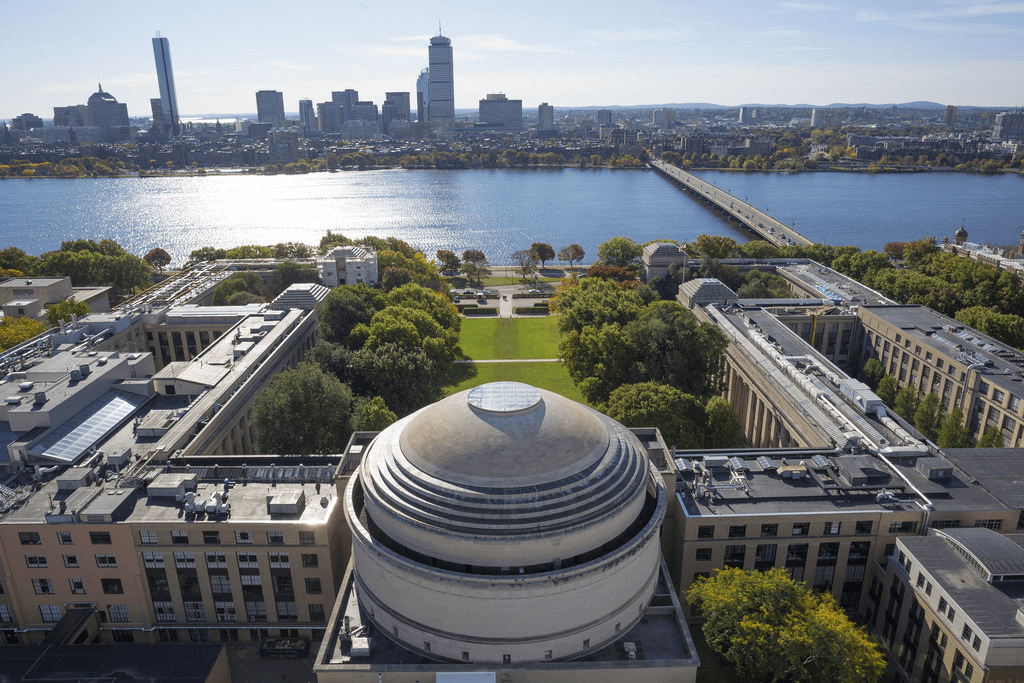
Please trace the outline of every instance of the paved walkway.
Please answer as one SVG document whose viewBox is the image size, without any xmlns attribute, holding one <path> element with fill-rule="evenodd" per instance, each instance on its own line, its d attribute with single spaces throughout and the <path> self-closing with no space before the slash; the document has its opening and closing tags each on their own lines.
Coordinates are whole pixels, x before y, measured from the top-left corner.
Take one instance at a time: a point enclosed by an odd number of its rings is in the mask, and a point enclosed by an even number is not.
<svg viewBox="0 0 1024 683">
<path fill-rule="evenodd" d="M 475 360 L 471 359 L 463 360 L 456 360 L 453 362 L 462 364 L 475 363 L 528 363 L 537 362 L 561 362 L 561 359 L 555 358 L 546 358 L 542 359 L 495 359 Z"/>
</svg>

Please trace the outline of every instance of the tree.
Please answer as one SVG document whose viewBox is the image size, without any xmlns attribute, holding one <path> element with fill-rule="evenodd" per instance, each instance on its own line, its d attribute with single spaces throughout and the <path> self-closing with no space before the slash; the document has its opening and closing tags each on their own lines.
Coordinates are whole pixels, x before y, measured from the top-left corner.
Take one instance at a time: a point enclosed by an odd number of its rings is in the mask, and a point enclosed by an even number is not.
<svg viewBox="0 0 1024 683">
<path fill-rule="evenodd" d="M 632 264 L 635 259 L 639 258 L 642 252 L 642 247 L 630 238 L 618 236 L 610 239 L 600 244 L 598 248 L 598 257 L 606 264 L 615 266 L 626 267 Z"/>
<path fill-rule="evenodd" d="M 399 287 L 413 282 L 414 278 L 414 274 L 409 269 L 400 267 L 390 266 L 383 270 L 380 280 L 381 287 L 387 292 Z"/>
<path fill-rule="evenodd" d="M 982 436 L 978 441 L 976 445 L 977 448 L 1004 448 L 1004 441 L 1002 433 L 996 427 L 988 427 L 984 432 Z"/>
<path fill-rule="evenodd" d="M 919 404 L 914 412 L 913 419 L 915 427 L 928 438 L 934 440 L 937 436 L 942 423 L 942 406 L 939 397 L 933 393 L 929 393 Z"/>
<path fill-rule="evenodd" d="M 160 247 L 155 247 L 148 252 L 143 258 L 146 263 L 159 272 L 163 271 L 164 267 L 171 263 L 171 258 L 167 251 Z"/>
<path fill-rule="evenodd" d="M 877 387 L 876 392 L 879 397 L 886 406 L 893 407 L 899 387 L 896 379 L 890 375 L 885 375 L 880 380 Z"/>
<path fill-rule="evenodd" d="M 635 279 L 634 275 L 623 267 L 601 264 L 597 264 L 589 267 L 587 271 L 587 276 L 591 278 L 600 278 L 612 280 L 620 283 Z"/>
<path fill-rule="evenodd" d="M 214 290 L 212 300 L 214 305 L 225 305 L 230 297 L 239 292 L 247 292 L 253 295 L 262 297 L 263 280 L 258 273 L 246 271 L 237 273 L 219 284 Z"/>
<path fill-rule="evenodd" d="M 970 444 L 970 436 L 967 430 L 963 425 L 964 416 L 962 410 L 959 406 L 954 406 L 942 421 L 942 425 L 936 443 L 939 447 L 944 449 L 951 448 L 967 448 Z"/>
<path fill-rule="evenodd" d="M 270 292 L 274 298 L 294 283 L 322 283 L 316 266 L 308 263 L 301 264 L 295 261 L 284 261 L 273 269 Z M 287 245 L 277 245 L 282 247 Z"/>
<path fill-rule="evenodd" d="M 436 252 L 436 257 L 438 268 L 443 272 L 453 271 L 458 272 L 460 267 L 461 261 L 457 254 L 450 250 L 441 249 Z"/>
<path fill-rule="evenodd" d="M 738 246 L 735 239 L 723 236 L 700 234 L 691 245 L 696 255 L 699 255 L 705 258 L 722 259 L 731 257 L 738 253 Z"/>
<path fill-rule="evenodd" d="M 537 259 L 532 250 L 524 250 L 515 251 L 510 257 L 512 262 L 519 270 L 523 279 L 527 279 L 536 271 Z"/>
<path fill-rule="evenodd" d="M 920 399 L 920 394 L 916 387 L 910 385 L 906 385 L 899 390 L 896 395 L 894 408 L 898 414 L 908 421 L 913 421 Z"/>
<path fill-rule="evenodd" d="M 704 446 L 699 437 L 704 431 L 706 416 L 703 404 L 694 396 L 672 387 L 654 382 L 621 385 L 611 392 L 605 413 L 627 427 L 657 427 L 668 445 L 683 448 L 698 448 Z"/>
<path fill-rule="evenodd" d="M 253 405 L 253 425 L 256 431 L 256 450 L 260 453 L 287 454 L 321 454 L 342 452 L 354 428 L 353 399 L 350 388 L 334 377 L 325 373 L 314 363 L 303 363 L 293 370 L 285 370 L 270 380 Z"/>
<path fill-rule="evenodd" d="M 0 351 L 7 350 L 44 332 L 48 329 L 45 324 L 35 319 L 24 317 L 16 318 L 4 315 L 0 320 Z"/>
<path fill-rule="evenodd" d="M 554 248 L 549 244 L 538 242 L 536 242 L 531 245 L 530 251 L 533 256 L 533 258 L 541 263 L 541 267 L 544 267 L 546 260 L 553 260 L 555 256 Z"/>
<path fill-rule="evenodd" d="M 479 267 L 485 266 L 487 263 L 487 259 L 483 251 L 475 249 L 468 249 L 463 252 L 462 258 L 464 262 L 473 264 Z"/>
<path fill-rule="evenodd" d="M 385 307 L 384 295 L 381 291 L 373 289 L 364 284 L 340 286 L 332 290 L 318 307 L 320 317 L 319 328 L 324 341 L 345 344 L 352 329 L 361 323 L 369 323 L 375 313 Z"/>
<path fill-rule="evenodd" d="M 721 396 L 711 396 L 705 406 L 707 424 L 705 433 L 702 439 L 702 446 L 706 448 L 727 448 L 741 446 L 746 443 L 743 427 L 739 419 L 732 410 L 727 400 Z"/>
<path fill-rule="evenodd" d="M 376 396 L 370 400 L 363 403 L 359 410 L 358 429 L 365 431 L 380 431 L 393 423 L 397 420 L 397 415 L 388 408 L 383 398 Z"/>
<path fill-rule="evenodd" d="M 61 320 L 67 322 L 71 321 L 73 315 L 79 318 L 89 313 L 89 308 L 87 303 L 83 301 L 77 301 L 73 296 L 46 307 L 48 320 L 51 326 L 57 326 Z"/>
<path fill-rule="evenodd" d="M 226 250 L 209 246 L 190 251 L 189 257 L 184 266 L 186 269 L 200 263 L 218 260 L 226 258 Z"/>
<path fill-rule="evenodd" d="M 861 371 L 861 375 L 866 383 L 874 389 L 877 388 L 880 381 L 885 374 L 884 369 L 880 361 L 876 358 L 869 358 L 865 363 Z"/>
<path fill-rule="evenodd" d="M 388 306 L 394 306 L 421 310 L 429 314 L 441 327 L 458 332 L 461 325 L 457 307 L 445 296 L 434 291 L 414 284 L 407 284 L 390 291 L 382 301 Z"/>
<path fill-rule="evenodd" d="M 828 681 L 835 683 L 872 683 L 879 680 L 885 668 L 885 662 L 874 638 L 847 618 L 829 593 L 812 593 L 805 584 L 794 581 L 784 569 L 772 569 L 766 572 L 747 572 L 734 568 L 719 570 L 712 578 L 699 578 L 691 587 L 686 596 L 693 609 L 705 618 L 703 632 L 710 647 L 735 666 L 740 677 L 754 681 L 793 681 L 797 683 Z"/>
<path fill-rule="evenodd" d="M 573 267 L 573 263 L 582 263 L 582 261 L 585 257 L 585 251 L 581 245 L 577 244 L 572 244 L 562 248 L 558 253 L 558 259 L 561 261 L 568 262 L 571 269 Z"/>
</svg>

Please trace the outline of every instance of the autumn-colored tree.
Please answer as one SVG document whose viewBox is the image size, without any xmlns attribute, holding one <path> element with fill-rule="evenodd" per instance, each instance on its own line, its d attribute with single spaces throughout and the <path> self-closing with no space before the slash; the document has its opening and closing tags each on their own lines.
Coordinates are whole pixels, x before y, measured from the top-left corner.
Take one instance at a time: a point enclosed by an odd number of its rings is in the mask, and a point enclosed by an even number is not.
<svg viewBox="0 0 1024 683">
<path fill-rule="evenodd" d="M 585 257 L 585 251 L 581 245 L 577 244 L 571 244 L 559 250 L 558 255 L 558 259 L 561 261 L 568 262 L 571 269 L 574 263 L 582 263 L 582 261 Z"/>
</svg>

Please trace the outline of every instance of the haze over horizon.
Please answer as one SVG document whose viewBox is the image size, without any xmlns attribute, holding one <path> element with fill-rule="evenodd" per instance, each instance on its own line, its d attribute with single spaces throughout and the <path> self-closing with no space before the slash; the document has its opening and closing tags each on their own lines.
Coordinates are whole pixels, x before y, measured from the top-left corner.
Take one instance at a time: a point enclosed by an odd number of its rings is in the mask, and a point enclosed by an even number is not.
<svg viewBox="0 0 1024 683">
<path fill-rule="evenodd" d="M 54 107 L 84 103 L 100 83 L 135 116 L 150 116 L 149 99 L 159 97 L 151 41 L 158 32 L 169 39 L 181 116 L 254 112 L 256 90 L 282 90 L 288 112 L 297 111 L 299 99 L 329 100 L 331 90 L 357 89 L 362 99 L 383 102 L 385 91 L 415 91 L 416 76 L 427 64 L 427 44 L 438 28 L 453 41 L 456 108 L 472 110 L 487 93 L 501 92 L 531 108 L 545 101 L 559 108 L 701 102 L 733 106 L 754 102 L 798 104 L 935 102 L 963 106 L 1010 107 L 1024 105 L 1024 65 L 1018 43 L 1024 32 L 1024 2 L 977 0 L 865 2 L 852 6 L 824 0 L 754 0 L 714 5 L 658 0 L 627 8 L 608 0 L 594 0 L 582 13 L 576 3 L 523 1 L 511 9 L 463 0 L 312 3 L 293 8 L 262 12 L 214 2 L 171 12 L 171 3 L 157 3 L 148 11 L 126 12 L 123 3 L 98 0 L 85 12 L 52 13 L 40 24 L 38 12 L 8 12 L 1 34 L 6 48 L 0 121 L 28 112 L 50 119 Z M 55 38 L 41 41 L 40 31 Z"/>
</svg>

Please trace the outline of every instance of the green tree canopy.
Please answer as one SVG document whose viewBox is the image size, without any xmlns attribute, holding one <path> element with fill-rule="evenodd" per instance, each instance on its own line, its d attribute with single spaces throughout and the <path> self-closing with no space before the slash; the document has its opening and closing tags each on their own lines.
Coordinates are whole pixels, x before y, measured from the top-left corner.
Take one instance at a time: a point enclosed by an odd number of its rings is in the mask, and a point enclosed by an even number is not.
<svg viewBox="0 0 1024 683">
<path fill-rule="evenodd" d="M 885 375 L 879 380 L 876 393 L 886 406 L 893 407 L 895 402 L 896 396 L 899 389 L 896 379 L 890 375 Z"/>
<path fill-rule="evenodd" d="M 942 422 L 943 412 L 941 403 L 939 397 L 933 393 L 929 393 L 925 398 L 920 401 L 913 415 L 913 421 L 916 428 L 929 439 L 933 440 L 937 438 Z"/>
<path fill-rule="evenodd" d="M 917 388 L 911 385 L 907 385 L 899 389 L 896 395 L 894 408 L 898 414 L 908 421 L 913 421 L 920 401 L 920 394 Z"/>
<path fill-rule="evenodd" d="M 294 283 L 321 283 L 321 279 L 315 265 L 308 263 L 301 263 L 289 260 L 281 263 L 273 270 L 270 288 L 271 298 L 275 297 Z M 287 245 L 277 245 L 282 247 Z"/>
<path fill-rule="evenodd" d="M 738 246 L 736 240 L 730 237 L 714 235 L 701 234 L 688 246 L 688 250 L 691 250 L 695 256 L 699 256 L 703 258 L 722 259 L 732 257 L 739 253 Z"/>
<path fill-rule="evenodd" d="M 352 391 L 334 376 L 325 373 L 314 363 L 302 363 L 296 369 L 284 371 L 271 379 L 253 405 L 253 425 L 257 434 L 255 446 L 258 453 L 287 454 L 321 454 L 342 452 L 354 428 Z"/>
<path fill-rule="evenodd" d="M 598 248 L 598 257 L 606 264 L 615 266 L 626 267 L 632 264 L 635 259 L 639 258 L 642 252 L 642 247 L 633 240 L 627 237 L 616 236 L 600 244 Z"/>
<path fill-rule="evenodd" d="M 865 363 L 861 371 L 861 375 L 863 379 L 872 389 L 876 389 L 880 381 L 885 374 L 884 367 L 877 358 L 869 358 Z"/>
<path fill-rule="evenodd" d="M 0 351 L 11 348 L 48 330 L 45 324 L 35 319 L 24 317 L 16 318 L 4 315 L 0 320 Z"/>
<path fill-rule="evenodd" d="M 978 440 L 976 447 L 981 448 L 1000 448 L 1004 447 L 1004 441 L 1002 433 L 996 427 L 988 427 Z"/>
<path fill-rule="evenodd" d="M 155 247 L 148 252 L 142 259 L 155 270 L 162 272 L 164 268 L 171 262 L 171 258 L 167 251 L 160 247 Z"/>
<path fill-rule="evenodd" d="M 734 568 L 718 570 L 713 578 L 700 578 L 691 587 L 686 597 L 697 613 L 704 617 L 703 631 L 710 647 L 734 666 L 740 677 L 750 681 L 792 681 L 796 683 L 873 683 L 880 680 L 885 668 L 885 662 L 876 642 L 866 631 L 849 620 L 829 594 L 813 593 L 802 583 L 795 582 L 784 569 L 772 569 L 766 572 L 747 572 Z"/>
<path fill-rule="evenodd" d="M 456 253 L 450 250 L 441 249 L 436 252 L 437 267 L 442 271 L 458 271 L 461 264 L 461 260 Z"/>
<path fill-rule="evenodd" d="M 936 443 L 940 448 L 966 448 L 970 446 L 971 439 L 967 430 L 963 425 L 964 416 L 962 410 L 959 406 L 954 406 L 944 418 L 938 436 Z"/>
<path fill-rule="evenodd" d="M 378 395 L 367 401 L 363 402 L 359 410 L 359 417 L 358 419 L 359 429 L 365 431 L 380 431 L 392 424 L 397 420 L 397 415 L 388 408 L 383 398 Z"/>
<path fill-rule="evenodd" d="M 229 298 L 239 292 L 245 292 L 262 298 L 263 290 L 263 280 L 259 274 L 251 271 L 243 271 L 233 275 L 219 284 L 214 290 L 212 298 L 213 305 L 226 305 Z"/>
<path fill-rule="evenodd" d="M 57 326 L 61 320 L 67 322 L 71 321 L 73 315 L 79 318 L 89 313 L 89 308 L 87 303 L 83 301 L 77 301 L 73 296 L 46 307 L 47 315 L 48 320 L 51 326 Z"/>
<path fill-rule="evenodd" d="M 319 328 L 324 341 L 345 344 L 353 328 L 360 324 L 368 324 L 375 313 L 386 305 L 384 293 L 363 284 L 340 286 L 332 290 L 318 307 L 320 317 Z"/>
<path fill-rule="evenodd" d="M 700 438 L 705 429 L 706 418 L 705 407 L 699 399 L 672 387 L 654 382 L 621 385 L 611 392 L 605 413 L 628 427 L 657 427 L 668 445 L 683 448 L 697 448 L 703 446 Z"/>
</svg>

